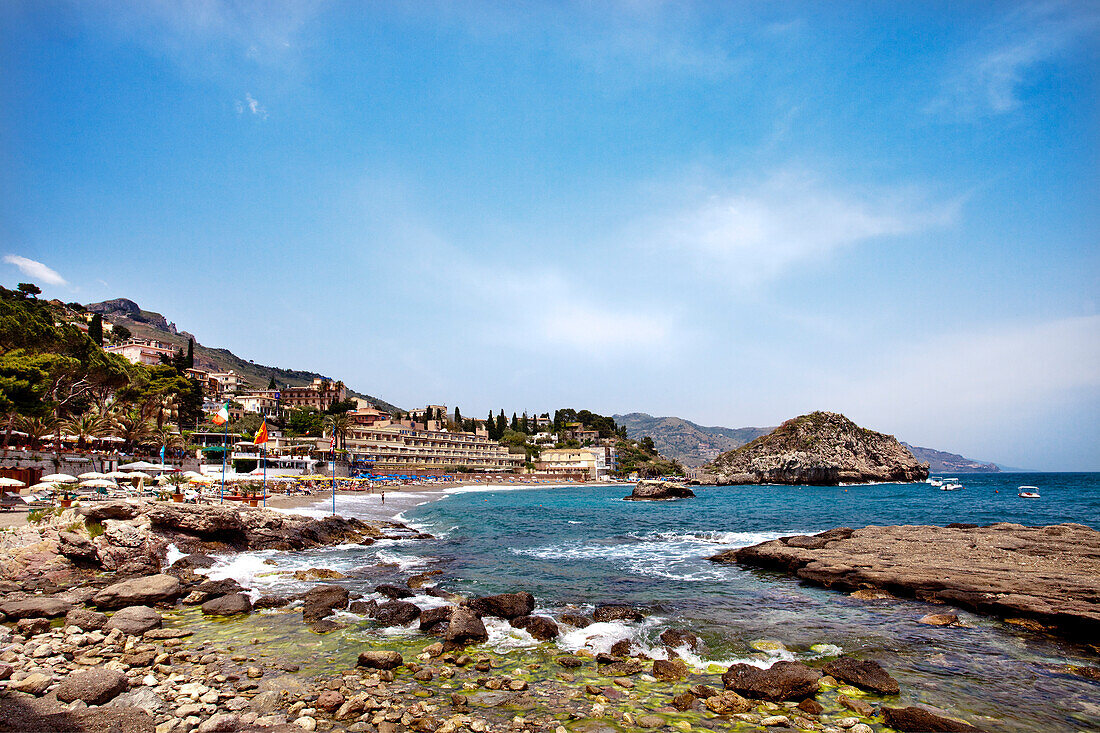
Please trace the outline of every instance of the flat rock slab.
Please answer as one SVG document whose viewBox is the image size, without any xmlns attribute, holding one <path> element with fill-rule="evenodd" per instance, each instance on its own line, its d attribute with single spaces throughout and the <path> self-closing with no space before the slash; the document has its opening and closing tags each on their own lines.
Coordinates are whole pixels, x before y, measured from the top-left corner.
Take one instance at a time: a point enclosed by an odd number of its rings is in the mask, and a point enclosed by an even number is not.
<svg viewBox="0 0 1100 733">
<path fill-rule="evenodd" d="M 831 530 L 818 535 L 788 537 L 726 552 L 710 558 L 714 561 L 782 570 L 811 583 L 843 591 L 872 588 L 929 601 L 946 602 L 981 613 L 1010 618 L 1024 617 L 1091 640 L 1100 639 L 1100 532 L 1077 523 L 1028 528 L 1018 524 L 1000 523 L 982 527 L 889 526 Z"/>
</svg>

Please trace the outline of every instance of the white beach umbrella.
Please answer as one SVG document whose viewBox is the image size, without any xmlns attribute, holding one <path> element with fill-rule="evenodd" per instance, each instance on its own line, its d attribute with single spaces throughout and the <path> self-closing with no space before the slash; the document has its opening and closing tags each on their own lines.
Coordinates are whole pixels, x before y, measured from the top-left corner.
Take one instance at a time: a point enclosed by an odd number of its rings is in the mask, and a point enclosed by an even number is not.
<svg viewBox="0 0 1100 733">
<path fill-rule="evenodd" d="M 51 474 L 41 477 L 40 482 L 56 483 L 76 483 L 79 479 L 76 477 L 71 475 L 60 473 L 55 474 Z"/>
<path fill-rule="evenodd" d="M 43 491 L 48 491 L 57 489 L 57 484 L 51 483 L 41 482 L 26 489 L 26 491 L 32 492 Z"/>
<path fill-rule="evenodd" d="M 0 477 L 0 487 L 25 487 L 26 483 L 13 478 L 4 477 Z"/>
<path fill-rule="evenodd" d="M 113 481 L 106 479 L 90 479 L 92 480 L 87 480 L 81 483 L 82 486 L 93 488 L 117 488 L 117 484 Z"/>
<path fill-rule="evenodd" d="M 78 478 L 82 480 L 87 480 L 100 478 L 104 478 L 106 474 L 94 471 L 79 474 Z"/>
<path fill-rule="evenodd" d="M 118 479 L 121 478 L 125 479 L 130 477 L 130 473 L 123 471 L 113 471 L 108 473 L 104 474 L 104 478 Z"/>
<path fill-rule="evenodd" d="M 129 472 L 128 477 L 132 479 L 143 479 L 148 480 L 154 478 L 150 474 L 139 471 Z"/>
<path fill-rule="evenodd" d="M 202 478 L 203 474 L 193 471 L 185 471 L 182 475 L 190 479 L 193 478 Z"/>
</svg>

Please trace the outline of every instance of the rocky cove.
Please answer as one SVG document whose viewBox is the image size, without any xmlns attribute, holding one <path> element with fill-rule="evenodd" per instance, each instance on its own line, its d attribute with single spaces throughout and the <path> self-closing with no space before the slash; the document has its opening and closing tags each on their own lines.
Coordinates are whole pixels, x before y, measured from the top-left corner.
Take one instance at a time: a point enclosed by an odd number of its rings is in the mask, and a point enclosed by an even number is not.
<svg viewBox="0 0 1100 733">
<path fill-rule="evenodd" d="M 983 723 L 958 711 L 914 708 L 891 674 L 860 654 L 844 655 L 826 647 L 793 660 L 780 641 L 759 642 L 748 664 L 708 664 L 704 641 L 673 619 L 656 622 L 651 645 L 638 645 L 625 636 L 615 644 L 567 642 L 589 630 L 644 624 L 657 617 L 653 609 L 594 596 L 592 605 L 544 611 L 526 591 L 486 596 L 453 593 L 447 575 L 390 562 L 363 569 L 355 578 L 321 567 L 296 570 L 300 592 L 256 596 L 228 580 L 207 578 L 214 554 L 265 548 L 265 562 L 286 553 L 308 558 L 363 542 L 384 545 L 397 536 L 406 547 L 428 537 L 399 523 L 349 523 L 256 515 L 227 520 L 232 542 L 191 513 L 171 521 L 158 504 L 124 519 L 95 519 L 105 530 L 92 540 L 65 514 L 43 529 L 37 553 L 16 553 L 37 584 L 7 586 L 3 603 L 35 600 L 37 609 L 24 605 L 16 616 L 36 611 L 54 616 L 47 628 L 32 615 L 10 620 L 14 632 L 5 645 L 12 671 L 4 704 L 14 702 L 55 724 L 74 719 L 85 730 L 116 719 L 113 709 L 131 706 L 148 710 L 148 719 L 126 710 L 147 731 L 244 730 L 283 725 L 326 730 L 619 730 L 640 728 L 778 730 L 967 730 L 960 719 Z M 164 555 L 156 572 L 114 588 L 127 573 L 80 566 L 92 561 L 79 537 L 98 549 L 111 544 L 104 536 L 127 537 L 126 524 L 145 538 L 134 547 Z M 69 703 L 56 692 L 66 680 L 91 666 L 115 669 L 125 677 L 126 688 L 115 682 L 116 697 L 103 703 L 93 690 Z M 281 522 L 291 522 L 298 534 L 322 538 L 290 547 Z M 502 634 L 547 641 L 517 648 L 498 643 Z"/>
</svg>

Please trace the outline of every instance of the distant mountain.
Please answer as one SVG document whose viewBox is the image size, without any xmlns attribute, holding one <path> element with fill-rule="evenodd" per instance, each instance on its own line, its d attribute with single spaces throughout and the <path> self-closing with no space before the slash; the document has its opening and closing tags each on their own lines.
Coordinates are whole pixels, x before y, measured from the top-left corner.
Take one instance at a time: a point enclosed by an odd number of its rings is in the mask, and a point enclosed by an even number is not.
<svg viewBox="0 0 1100 733">
<path fill-rule="evenodd" d="M 1001 468 L 993 463 L 985 463 L 972 459 L 966 458 L 960 455 L 922 447 L 917 447 L 906 443 L 902 443 L 917 459 L 930 465 L 930 473 L 934 475 L 948 473 L 989 473 L 1000 472 Z"/>
<path fill-rule="evenodd" d="M 616 424 L 626 426 L 628 437 L 637 440 L 650 436 L 661 455 L 675 460 L 688 467 L 699 467 L 714 460 L 722 453 L 745 444 L 769 432 L 772 428 L 747 427 L 743 428 L 706 427 L 678 417 L 655 417 L 645 413 L 632 413 L 624 415 L 613 415 Z"/>
<path fill-rule="evenodd" d="M 722 454 L 707 468 L 717 483 L 722 485 L 755 484 L 835 485 L 843 483 L 924 481 L 929 474 L 926 464 L 920 461 L 894 437 L 860 427 L 841 414 L 818 411 L 787 420 L 773 431 L 745 445 Z"/>
<path fill-rule="evenodd" d="M 332 378 L 315 372 L 262 365 L 242 358 L 227 349 L 208 347 L 200 344 L 196 337 L 194 351 L 194 361 L 197 368 L 219 371 L 235 371 L 253 388 L 264 389 L 273 375 L 279 386 L 304 386 L 317 377 Z M 178 330 L 175 324 L 167 320 L 162 314 L 142 309 L 134 302 L 125 297 L 82 306 L 89 311 L 102 314 L 106 322 L 123 326 L 130 331 L 133 337 L 158 340 L 178 346 L 186 351 L 188 340 L 195 337 L 188 332 Z M 366 400 L 384 410 L 391 411 L 399 408 L 384 400 L 354 391 L 349 385 L 348 390 L 350 395 Z"/>
</svg>

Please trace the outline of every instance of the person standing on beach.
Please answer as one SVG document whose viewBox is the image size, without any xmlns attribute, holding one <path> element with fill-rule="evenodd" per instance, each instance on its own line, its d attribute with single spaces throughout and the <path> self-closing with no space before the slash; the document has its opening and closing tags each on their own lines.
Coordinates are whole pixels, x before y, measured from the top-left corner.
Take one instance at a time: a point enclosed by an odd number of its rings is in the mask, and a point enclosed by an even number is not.
<svg viewBox="0 0 1100 733">
<path fill-rule="evenodd" d="M 385 494 L 384 489 L 381 493 L 381 503 L 384 504 L 385 502 Z"/>
</svg>

